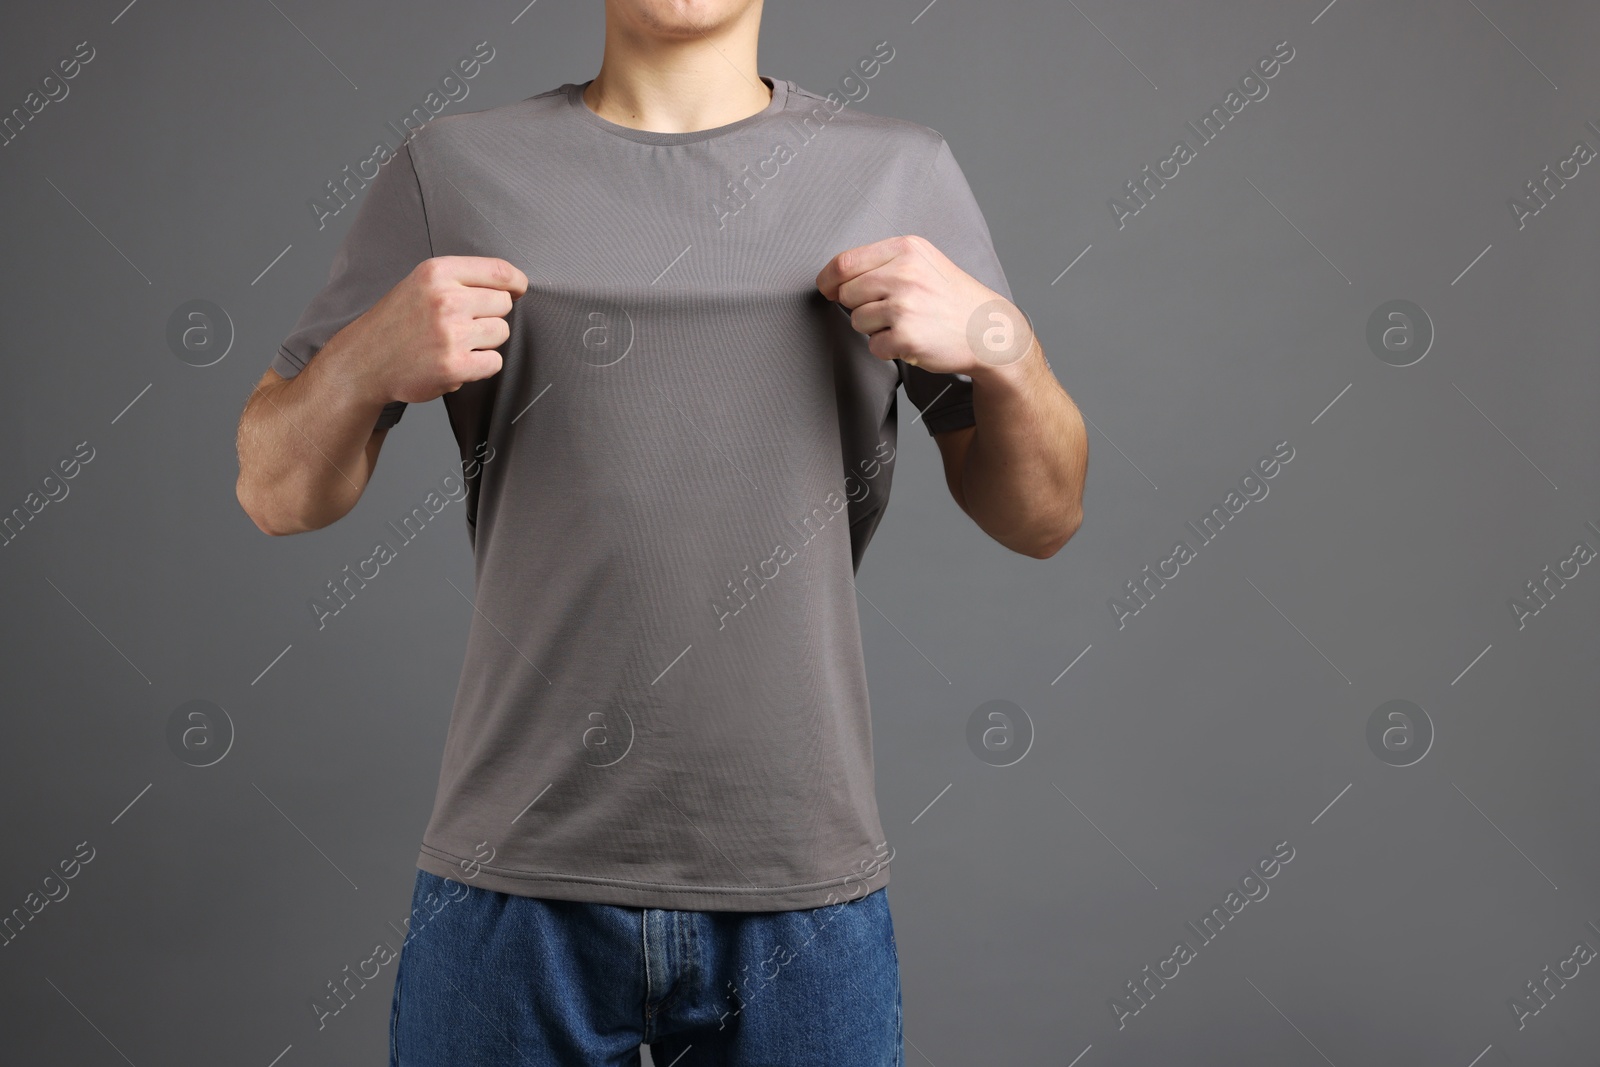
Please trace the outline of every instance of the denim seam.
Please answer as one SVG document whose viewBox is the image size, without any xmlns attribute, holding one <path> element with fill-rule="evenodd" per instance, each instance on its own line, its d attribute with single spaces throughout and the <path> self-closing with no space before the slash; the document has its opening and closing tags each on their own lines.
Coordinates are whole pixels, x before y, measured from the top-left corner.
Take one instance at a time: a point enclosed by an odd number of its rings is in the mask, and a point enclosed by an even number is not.
<svg viewBox="0 0 1600 1067">
<path fill-rule="evenodd" d="M 663 916 L 669 915 L 673 917 L 672 949 L 678 956 L 677 962 L 680 966 L 673 969 L 671 988 L 662 999 L 655 1004 L 653 1009 L 649 1009 L 649 1002 L 647 997 L 647 1010 L 653 1010 L 655 1020 L 661 1019 L 666 1009 L 681 999 L 688 983 L 688 976 L 681 965 L 686 955 L 683 952 L 683 926 L 680 916 L 684 913 L 661 910 Z"/>
<path fill-rule="evenodd" d="M 399 1020 L 402 998 L 402 988 L 401 979 L 405 961 L 406 944 L 403 939 L 395 974 L 395 988 L 391 1006 L 390 1035 L 390 1067 L 399 1067 L 400 1059 L 398 1046 Z"/>
<path fill-rule="evenodd" d="M 653 1010 L 651 1006 L 652 990 L 650 955 L 649 909 L 641 909 L 640 926 L 645 986 L 642 1004 L 644 1037 L 647 1044 L 652 1038 Z"/>
</svg>

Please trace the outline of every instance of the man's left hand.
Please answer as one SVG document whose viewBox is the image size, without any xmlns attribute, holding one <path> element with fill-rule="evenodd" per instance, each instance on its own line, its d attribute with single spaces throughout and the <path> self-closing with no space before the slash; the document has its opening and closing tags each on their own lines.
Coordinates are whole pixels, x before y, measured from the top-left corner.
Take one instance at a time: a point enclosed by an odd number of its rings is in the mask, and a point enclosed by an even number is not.
<svg viewBox="0 0 1600 1067">
<path fill-rule="evenodd" d="M 1020 362 L 1033 348 L 1033 331 L 1018 307 L 959 268 L 926 239 L 912 235 L 889 238 L 838 253 L 821 271 L 815 280 L 820 293 L 850 310 L 852 328 L 869 336 L 868 350 L 880 360 L 898 359 L 929 372 L 973 375 Z"/>
</svg>

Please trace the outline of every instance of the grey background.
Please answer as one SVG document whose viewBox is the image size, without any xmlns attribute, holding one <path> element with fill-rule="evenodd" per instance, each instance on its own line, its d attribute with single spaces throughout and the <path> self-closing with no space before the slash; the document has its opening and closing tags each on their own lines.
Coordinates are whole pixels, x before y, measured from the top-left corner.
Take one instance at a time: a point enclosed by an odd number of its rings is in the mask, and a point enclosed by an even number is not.
<svg viewBox="0 0 1600 1067">
<path fill-rule="evenodd" d="M 860 106 L 943 131 L 984 207 L 1012 285 L 1064 383 L 1093 424 L 1085 526 L 1060 555 L 1041 563 L 993 544 L 946 497 L 935 448 L 904 407 L 896 495 L 859 577 L 910 1064 L 1591 1064 L 1600 1060 L 1600 967 L 1588 966 L 1520 1031 L 1507 1000 L 1583 941 L 1600 949 L 1596 688 L 1600 569 L 1589 565 L 1520 630 L 1507 602 L 1599 525 L 1595 245 L 1600 166 L 1590 164 L 1520 231 L 1506 203 L 1581 138 L 1600 148 L 1599 8 L 1495 0 L 982 4 L 769 4 L 760 69 L 824 93 L 881 39 L 897 50 Z M 320 1032 L 307 1001 L 384 939 L 397 947 L 467 632 L 472 575 L 463 520 L 451 510 L 319 633 L 305 602 L 451 469 L 456 456 L 441 404 L 408 411 L 356 512 L 316 534 L 268 540 L 236 506 L 234 430 L 246 394 L 324 275 L 349 211 L 319 232 L 305 203 L 483 39 L 497 51 L 454 112 L 488 107 L 594 74 L 603 34 L 598 0 L 444 4 L 112 2 L 8 8 L 0 38 L 0 108 L 9 111 L 81 39 L 98 54 L 0 155 L 6 358 L 0 510 L 8 512 L 81 440 L 96 456 L 0 556 L 5 593 L 2 912 L 9 913 L 84 839 L 96 856 L 0 955 L 3 1048 L 20 1062 L 325 1065 L 384 1062 L 392 964 Z M 1297 54 L 1211 145 L 1120 231 L 1107 202 L 1283 39 Z M 1108 1001 L 1177 940 L 1280 840 L 1297 850 L 1270 887 L 1121 1030 Z M 1106 604 L 1283 439 L 1296 454 L 1253 502 L 1122 630 Z M 1367 316 L 1391 298 L 1419 303 L 1438 331 L 1427 357 L 1403 369 L 1378 360 L 1365 341 Z M 221 304 L 238 333 L 225 360 L 196 369 L 167 348 L 168 315 L 196 297 Z M 188 767 L 167 744 L 172 709 L 198 698 L 224 707 L 237 736 L 214 767 Z M 1390 767 L 1365 742 L 1370 714 L 1397 697 L 1425 708 L 1437 737 L 1416 765 Z M 1024 707 L 1035 731 L 1026 757 L 999 769 L 967 748 L 968 716 L 994 698 Z"/>
</svg>

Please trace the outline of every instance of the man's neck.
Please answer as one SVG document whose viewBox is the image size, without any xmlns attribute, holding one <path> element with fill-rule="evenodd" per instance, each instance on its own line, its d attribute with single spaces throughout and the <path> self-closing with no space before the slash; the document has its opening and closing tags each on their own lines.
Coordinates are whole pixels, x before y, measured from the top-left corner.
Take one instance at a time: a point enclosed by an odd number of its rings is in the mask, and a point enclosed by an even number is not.
<svg viewBox="0 0 1600 1067">
<path fill-rule="evenodd" d="M 601 69 L 583 93 L 584 102 L 600 117 L 631 128 L 664 133 L 688 133 L 722 126 L 760 112 L 770 103 L 772 92 L 757 76 L 757 44 L 760 8 L 754 5 L 749 17 L 726 25 L 677 36 L 641 32 L 639 28 L 609 21 Z"/>
</svg>

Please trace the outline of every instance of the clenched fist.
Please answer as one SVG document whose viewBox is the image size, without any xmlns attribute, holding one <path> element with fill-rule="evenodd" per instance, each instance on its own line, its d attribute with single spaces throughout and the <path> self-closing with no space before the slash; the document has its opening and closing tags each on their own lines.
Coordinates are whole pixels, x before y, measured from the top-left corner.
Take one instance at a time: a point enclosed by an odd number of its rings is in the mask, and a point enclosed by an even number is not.
<svg viewBox="0 0 1600 1067">
<path fill-rule="evenodd" d="M 496 349 L 511 336 L 507 318 L 515 299 L 527 291 L 529 282 L 524 272 L 506 260 L 491 257 L 443 256 L 427 259 L 338 335 L 341 375 L 357 380 L 380 401 L 425 402 L 459 389 L 464 383 L 487 378 L 501 371 L 502 359 Z"/>
<path fill-rule="evenodd" d="M 928 240 L 914 235 L 889 238 L 838 253 L 820 272 L 815 282 L 821 294 L 851 310 L 852 328 L 868 336 L 868 351 L 881 360 L 897 359 L 930 372 L 967 374 L 1020 363 L 1033 348 L 1034 336 L 1028 320 L 1014 304 L 961 269 Z"/>
</svg>

